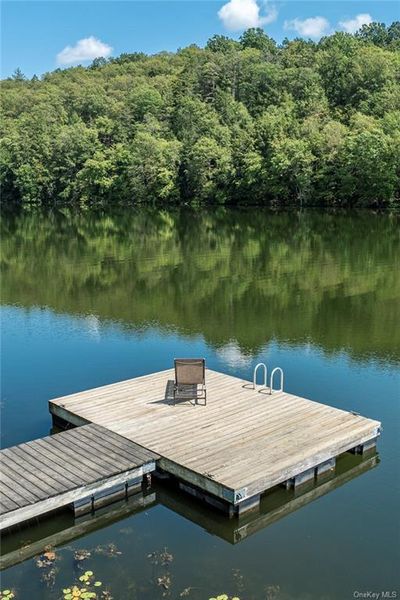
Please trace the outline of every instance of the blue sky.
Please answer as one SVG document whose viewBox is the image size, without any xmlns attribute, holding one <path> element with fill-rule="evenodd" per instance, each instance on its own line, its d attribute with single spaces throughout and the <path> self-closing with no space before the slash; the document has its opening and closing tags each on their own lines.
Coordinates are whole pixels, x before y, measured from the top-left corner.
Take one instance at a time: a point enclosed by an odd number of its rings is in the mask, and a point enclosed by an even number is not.
<svg viewBox="0 0 400 600">
<path fill-rule="evenodd" d="M 1 2 L 2 56 L 2 77 L 8 77 L 18 66 L 28 76 L 79 63 L 88 64 L 93 56 L 100 54 L 116 56 L 123 52 L 143 51 L 147 53 L 155 53 L 162 50 L 172 51 L 193 43 L 203 46 L 212 34 L 223 34 L 238 38 L 243 30 L 250 26 L 262 26 L 269 35 L 280 41 L 286 36 L 290 38 L 298 36 L 317 38 L 334 30 L 353 31 L 358 25 L 371 20 L 389 23 L 400 18 L 400 4 L 396 1 L 336 1 L 266 0 L 245 0 L 205 1 L 198 0 L 162 1 L 106 1 L 55 0 L 46 2 L 13 0 Z"/>
</svg>

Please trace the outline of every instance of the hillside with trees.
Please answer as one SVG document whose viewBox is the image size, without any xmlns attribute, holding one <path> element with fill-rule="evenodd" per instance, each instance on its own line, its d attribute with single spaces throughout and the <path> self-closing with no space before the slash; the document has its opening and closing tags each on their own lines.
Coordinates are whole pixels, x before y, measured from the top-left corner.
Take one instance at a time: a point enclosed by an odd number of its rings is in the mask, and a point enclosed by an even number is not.
<svg viewBox="0 0 400 600">
<path fill-rule="evenodd" d="M 237 41 L 220 35 L 212 37 L 203 49 L 195 46 L 149 56 L 137 52 L 106 60 L 99 57 L 87 68 L 79 66 L 27 79 L 18 69 L 12 77 L 1 82 L 2 115 L 1 136 L 1 177 L 3 202 L 10 204 L 71 204 L 103 205 L 147 203 L 177 204 L 188 203 L 349 206 L 392 206 L 400 203 L 400 21 L 388 27 L 374 22 L 353 35 L 339 32 L 315 42 L 296 39 L 278 44 L 260 29 L 249 29 Z"/>
</svg>

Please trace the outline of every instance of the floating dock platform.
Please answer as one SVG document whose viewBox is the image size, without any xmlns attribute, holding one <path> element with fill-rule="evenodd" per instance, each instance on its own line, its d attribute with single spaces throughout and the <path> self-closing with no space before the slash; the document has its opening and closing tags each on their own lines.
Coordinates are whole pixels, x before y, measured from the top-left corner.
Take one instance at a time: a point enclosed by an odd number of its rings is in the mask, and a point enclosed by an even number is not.
<svg viewBox="0 0 400 600">
<path fill-rule="evenodd" d="M 79 426 L 102 426 L 105 438 L 113 434 L 128 440 L 157 457 L 157 470 L 166 476 L 178 478 L 182 489 L 220 508 L 227 510 L 230 515 L 242 513 L 259 506 L 261 494 L 279 484 L 297 488 L 335 469 L 335 458 L 347 451 L 361 453 L 375 447 L 381 425 L 378 421 L 287 393 L 266 388 L 256 388 L 251 382 L 206 369 L 207 403 L 197 403 L 193 400 L 173 401 L 174 370 L 171 369 L 54 399 L 49 402 L 49 408 L 56 424 Z M 101 465 L 103 455 L 99 451 L 92 451 Z"/>
<path fill-rule="evenodd" d="M 122 496 L 127 496 L 140 489 L 144 477 L 155 470 L 157 455 L 118 435 L 113 432 L 93 423 L 6 449 L 0 451 L 0 530 L 6 529 L 68 505 L 72 505 L 76 514 L 83 514 L 109 503 Z"/>
</svg>

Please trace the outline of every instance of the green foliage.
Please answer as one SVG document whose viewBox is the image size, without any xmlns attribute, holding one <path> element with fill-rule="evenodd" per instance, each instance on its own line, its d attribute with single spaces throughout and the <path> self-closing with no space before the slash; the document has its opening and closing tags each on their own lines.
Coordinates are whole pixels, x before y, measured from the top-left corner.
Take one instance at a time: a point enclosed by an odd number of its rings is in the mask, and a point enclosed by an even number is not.
<svg viewBox="0 0 400 600">
<path fill-rule="evenodd" d="M 15 598 L 15 595 L 13 591 L 9 589 L 5 589 L 5 590 L 0 591 L 0 600 L 11 600 Z"/>
<path fill-rule="evenodd" d="M 295 39 L 278 45 L 259 28 L 248 29 L 237 41 L 215 34 L 202 49 L 193 45 L 173 53 L 163 52 L 149 57 L 142 53 L 125 54 L 108 60 L 96 58 L 88 68 L 79 67 L 56 71 L 28 80 L 18 68 L 12 77 L 0 83 L 3 114 L 1 125 L 0 168 L 3 203 L 65 204 L 166 203 L 241 203 L 362 206 L 394 204 L 399 201 L 400 22 L 387 26 L 378 22 L 365 25 L 354 36 L 340 31 L 317 42 Z"/>
<path fill-rule="evenodd" d="M 240 600 L 240 598 L 236 596 L 229 596 L 226 594 L 221 594 L 217 596 L 209 599 L 210 600 Z"/>
<path fill-rule="evenodd" d="M 383 47 L 397 46 L 399 49 L 400 35 L 400 21 L 393 22 L 388 28 L 384 23 L 379 23 L 375 22 L 368 25 L 363 25 L 359 32 L 355 35 L 360 39 L 368 43 Z"/>
<path fill-rule="evenodd" d="M 238 42 L 227 37 L 222 35 L 215 35 L 207 41 L 206 48 L 207 50 L 211 50 L 213 52 L 224 52 L 224 53 L 238 49 Z"/>
<path fill-rule="evenodd" d="M 261 28 L 250 28 L 241 35 L 240 39 L 240 43 L 243 48 L 255 48 L 259 50 L 266 56 L 275 53 L 276 49 L 276 42 L 271 38 L 267 35 L 264 32 Z"/>
<path fill-rule="evenodd" d="M 101 598 L 97 592 L 102 585 L 102 582 L 96 580 L 93 571 L 85 571 L 79 578 L 79 583 L 67 588 L 62 589 L 63 600 L 76 600 L 80 599 L 82 600 L 91 599 L 95 600 Z M 113 600 L 109 592 L 101 595 L 102 598 L 107 598 Z"/>
</svg>

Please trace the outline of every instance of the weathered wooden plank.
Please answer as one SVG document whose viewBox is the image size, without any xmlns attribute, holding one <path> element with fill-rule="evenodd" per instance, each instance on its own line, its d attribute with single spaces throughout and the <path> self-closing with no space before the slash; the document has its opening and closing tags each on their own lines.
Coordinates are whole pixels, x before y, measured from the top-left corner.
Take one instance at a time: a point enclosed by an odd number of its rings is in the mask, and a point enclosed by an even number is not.
<svg viewBox="0 0 400 600">
<path fill-rule="evenodd" d="M 90 447 L 91 451 L 96 455 L 99 451 L 106 454 L 107 458 L 115 458 L 116 463 L 127 462 L 133 464 L 141 464 L 142 462 L 137 454 L 116 446 L 109 441 L 108 437 L 99 438 L 99 433 L 85 429 L 85 431 L 79 431 L 82 429 L 77 427 L 77 432 L 86 445 Z"/>
<path fill-rule="evenodd" d="M 111 430 L 105 428 L 93 423 L 90 428 L 95 431 L 98 431 L 100 435 L 104 435 L 104 432 L 107 432 L 107 443 L 115 445 L 126 451 L 135 455 L 142 460 L 154 460 L 158 458 L 157 454 L 141 446 L 136 443 L 126 439 L 117 434 Z"/>
<path fill-rule="evenodd" d="M 0 513 L 3 513 L 8 512 L 14 510 L 19 507 L 19 505 L 13 501 L 5 494 L 3 489 L 1 490 L 0 499 Z"/>
<path fill-rule="evenodd" d="M 160 455 L 160 466 L 183 480 L 229 502 L 240 503 L 274 485 L 285 477 L 298 477 L 308 469 L 315 469 L 322 463 L 332 460 L 338 453 L 361 444 L 379 430 L 378 422 L 284 392 L 270 394 L 268 390 L 254 391 L 252 383 L 206 369 L 208 403 L 206 407 L 188 402 L 172 403 L 168 393 L 168 386 L 174 377 L 173 369 L 140 378 L 114 384 L 61 399 L 54 399 L 50 405 L 50 411 L 72 423 L 92 422 L 118 436 L 112 450 L 117 454 L 123 450 L 122 437 Z M 86 439 L 92 438 L 93 433 L 83 433 Z"/>
<path fill-rule="evenodd" d="M 29 471 L 34 478 L 34 481 L 44 489 L 54 490 L 57 492 L 67 488 L 71 485 L 65 477 L 61 476 L 36 457 L 34 458 L 25 450 L 17 446 L 4 451 L 3 456 L 7 457 L 21 468 L 22 477 L 26 477 L 26 473 Z"/>
<path fill-rule="evenodd" d="M 306 434 L 309 430 L 305 429 L 303 433 L 292 433 L 278 439 L 273 437 L 267 440 L 261 440 L 256 436 L 254 440 L 249 441 L 242 456 L 238 456 L 236 460 L 229 460 L 230 455 L 227 456 L 227 463 L 221 467 L 221 471 L 226 471 L 227 466 L 231 475 L 243 471 L 249 474 L 252 466 L 255 470 L 259 470 L 260 460 L 254 460 L 258 457 L 260 459 L 265 457 L 272 468 L 277 469 L 281 468 L 280 461 L 286 463 L 304 453 L 312 454 L 314 450 L 320 448 L 328 438 L 329 445 L 333 443 L 331 436 L 338 434 L 342 437 L 348 433 L 358 430 L 352 422 L 349 423 L 345 418 L 339 416 L 336 418 L 325 421 L 324 427 L 314 431 L 312 436 Z M 369 429 L 373 431 L 369 424 L 362 422 L 360 427 Z M 217 468 L 214 468 L 213 473 L 217 476 L 219 472 Z M 260 465 L 263 471 L 264 466 Z"/>
<path fill-rule="evenodd" d="M 215 432 L 218 436 L 214 443 L 212 452 L 201 452 L 202 446 L 201 442 L 203 438 L 195 439 L 193 445 L 185 445 L 180 442 L 173 445 L 174 451 L 181 450 L 180 455 L 183 459 L 187 456 L 194 456 L 200 461 L 205 454 L 211 463 L 212 458 L 212 454 L 219 454 L 220 446 L 228 445 L 230 452 L 236 452 L 240 447 L 247 443 L 248 438 L 246 434 L 251 430 L 251 439 L 254 440 L 256 436 L 263 437 L 267 436 L 271 444 L 275 444 L 279 439 L 292 433 L 294 427 L 298 423 L 305 419 L 312 418 L 316 420 L 321 413 L 311 410 L 305 412 L 303 408 L 290 407 L 290 409 L 279 411 L 279 413 L 264 422 L 263 415 L 254 418 L 251 423 L 244 421 L 231 428 L 231 430 L 221 432 L 215 427 Z M 325 419 L 332 420 L 339 417 L 339 415 L 325 415 Z M 306 428 L 310 431 L 318 428 L 313 425 Z"/>
<path fill-rule="evenodd" d="M 57 446 L 46 438 L 35 440 L 35 443 L 42 453 L 52 458 L 55 464 L 77 477 L 81 477 L 84 481 L 89 480 L 98 475 L 98 470 L 94 471 L 81 462 L 78 455 L 67 455 Z"/>
<path fill-rule="evenodd" d="M 42 490 L 38 490 L 30 485 L 28 490 L 25 484 L 20 483 L 21 477 L 13 471 L 9 471 L 8 467 L 2 463 L 1 468 L 0 484 L 2 488 L 5 486 L 6 490 L 13 490 L 18 495 L 20 499 L 19 503 L 22 505 L 38 501 L 42 496 Z"/>
<path fill-rule="evenodd" d="M 82 471 L 77 470 L 75 474 L 71 469 L 70 465 L 64 460 L 60 459 L 60 462 L 57 461 L 57 455 L 46 453 L 41 445 L 36 441 L 23 444 L 23 449 L 47 468 L 52 470 L 52 471 L 71 483 L 77 485 L 84 483 L 85 479 L 82 475 Z"/>
<path fill-rule="evenodd" d="M 71 429 L 58 434 L 2 450 L 0 454 L 1 464 L 0 490 L 2 499 L 0 505 L 2 520 L 0 528 L 4 528 L 89 495 L 94 491 L 105 496 L 113 485 L 121 486 L 127 481 L 141 481 L 143 474 L 155 469 L 154 455 L 142 449 L 138 451 L 138 446 L 104 429 L 90 424 L 78 429 Z M 98 502 L 110 501 L 107 497 Z"/>
<path fill-rule="evenodd" d="M 121 458 L 116 454 L 108 450 L 106 452 L 101 450 L 101 446 L 93 447 L 93 440 L 88 441 L 80 435 L 79 428 L 70 430 L 70 442 L 74 451 L 84 455 L 103 470 L 103 468 L 111 472 L 120 469 L 120 465 L 129 464 L 125 457 Z"/>
<path fill-rule="evenodd" d="M 17 486 L 9 487 L 10 483 L 8 479 L 6 480 L 2 473 L 0 479 L 0 489 L 2 494 L 4 494 L 13 501 L 17 506 L 22 506 L 30 501 L 22 498 Z M 36 498 L 33 495 L 32 498 Z"/>
<path fill-rule="evenodd" d="M 277 472 L 263 476 L 256 480 L 251 481 L 247 488 L 249 494 L 257 493 L 258 490 L 264 490 L 269 489 L 289 479 L 319 463 L 324 462 L 335 456 L 338 456 L 348 449 L 349 441 L 347 440 L 337 445 L 333 448 L 320 450 L 316 453 L 306 458 L 302 457 L 298 462 L 293 463 Z M 367 441 L 368 437 L 367 435 L 364 440 Z M 359 432 L 356 436 L 360 436 Z"/>
<path fill-rule="evenodd" d="M 71 503 L 94 492 L 100 492 L 107 489 L 124 482 L 128 478 L 139 477 L 142 473 L 142 466 L 113 476 L 104 478 L 93 483 L 70 490 L 52 497 L 45 498 L 33 504 L 27 505 L 2 516 L 0 525 L 0 529 L 5 529 L 17 524 Z"/>
<path fill-rule="evenodd" d="M 2 457 L 2 462 L 1 466 L 2 474 L 6 478 L 8 478 L 8 486 L 15 486 L 16 481 L 20 481 L 24 488 L 26 487 L 39 498 L 42 498 L 50 494 L 57 493 L 57 488 L 48 483 L 38 479 L 36 475 L 28 471 L 23 465 L 21 466 L 18 459 L 10 460 L 6 457 Z"/>
<path fill-rule="evenodd" d="M 90 458 L 85 451 L 76 446 L 72 443 L 68 445 L 63 442 L 59 442 L 56 435 L 51 441 L 51 444 L 49 440 L 42 440 L 46 443 L 53 449 L 54 448 L 59 449 L 62 454 L 70 461 L 77 460 L 80 466 L 89 470 L 100 477 L 103 475 L 105 470 L 109 473 L 110 469 L 103 465 L 99 465 Z"/>
<path fill-rule="evenodd" d="M 173 371 L 167 370 L 168 371 L 156 373 L 158 377 L 154 378 L 154 374 L 103 386 L 75 393 L 68 396 L 61 397 L 49 400 L 54 403 L 67 407 L 84 402 L 92 401 L 90 405 L 94 406 L 105 401 L 108 402 L 110 398 L 118 399 L 121 395 L 125 398 L 132 398 L 132 388 L 138 393 L 142 392 L 146 393 L 149 389 L 149 385 L 153 386 L 155 381 L 164 381 L 165 377 L 172 376 Z"/>
</svg>

